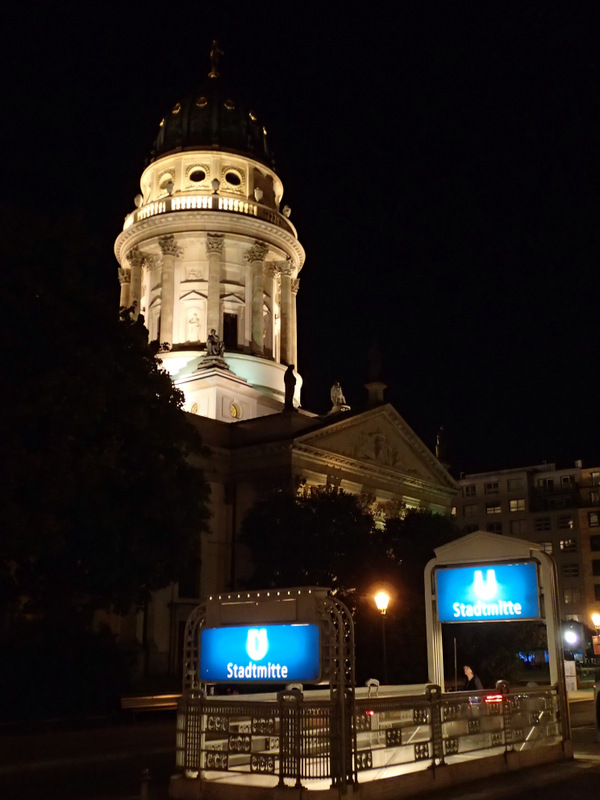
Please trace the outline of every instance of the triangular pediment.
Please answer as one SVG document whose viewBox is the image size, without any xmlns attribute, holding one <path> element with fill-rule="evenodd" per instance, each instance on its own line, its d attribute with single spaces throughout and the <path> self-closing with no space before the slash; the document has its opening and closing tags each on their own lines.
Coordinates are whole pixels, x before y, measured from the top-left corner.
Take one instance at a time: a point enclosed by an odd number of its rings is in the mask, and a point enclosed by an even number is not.
<svg viewBox="0 0 600 800">
<path fill-rule="evenodd" d="M 297 438 L 294 445 L 364 465 L 392 475 L 400 476 L 425 484 L 441 486 L 455 494 L 457 485 L 447 471 L 392 406 L 387 404 L 357 415 L 335 415 L 330 425 Z"/>
</svg>

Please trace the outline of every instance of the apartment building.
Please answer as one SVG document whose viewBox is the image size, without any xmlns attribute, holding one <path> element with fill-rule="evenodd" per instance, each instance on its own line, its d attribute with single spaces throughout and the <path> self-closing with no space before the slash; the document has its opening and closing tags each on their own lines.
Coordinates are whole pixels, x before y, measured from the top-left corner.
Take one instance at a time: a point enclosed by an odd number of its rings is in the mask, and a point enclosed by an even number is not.
<svg viewBox="0 0 600 800">
<path fill-rule="evenodd" d="M 455 498 L 453 508 L 459 526 L 465 534 L 479 530 L 520 538 L 540 544 L 546 552 L 551 553 L 557 560 L 562 619 L 582 622 L 591 628 L 591 613 L 600 613 L 600 467 L 584 468 L 580 460 L 570 468 L 559 468 L 553 463 L 481 473 L 461 474 L 459 481 L 460 494 Z"/>
</svg>

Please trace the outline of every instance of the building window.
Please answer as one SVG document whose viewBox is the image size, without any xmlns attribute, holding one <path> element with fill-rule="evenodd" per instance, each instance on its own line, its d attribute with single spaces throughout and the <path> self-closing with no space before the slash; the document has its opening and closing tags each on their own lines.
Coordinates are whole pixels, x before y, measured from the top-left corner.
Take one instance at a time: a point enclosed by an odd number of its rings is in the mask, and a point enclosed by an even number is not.
<svg viewBox="0 0 600 800">
<path fill-rule="evenodd" d="M 517 499 L 511 499 L 509 502 L 509 506 L 510 512 L 514 512 L 525 511 L 525 498 L 519 498 Z"/>
<path fill-rule="evenodd" d="M 478 530 L 479 526 L 476 524 L 468 524 L 470 525 L 465 525 L 462 529 L 463 533 L 466 534 L 472 533 Z"/>
<path fill-rule="evenodd" d="M 553 552 L 553 546 L 552 542 L 546 541 L 542 541 L 544 542 L 539 542 L 539 545 L 542 551 L 548 554 L 552 554 Z"/>
<path fill-rule="evenodd" d="M 579 577 L 579 564 L 564 564 L 561 568 L 561 572 L 564 577 Z"/>
<path fill-rule="evenodd" d="M 499 514 L 501 513 L 501 505 L 497 503 L 490 503 L 486 504 L 486 514 L 488 515 Z"/>
<path fill-rule="evenodd" d="M 592 574 L 595 576 L 600 576 L 600 559 L 592 559 Z"/>
<path fill-rule="evenodd" d="M 600 505 L 600 492 L 595 491 L 591 491 L 590 494 L 590 504 L 593 505 Z"/>
<path fill-rule="evenodd" d="M 502 526 L 502 522 L 496 522 L 494 523 L 488 523 L 486 527 L 487 532 L 498 534 L 503 534 Z"/>
<path fill-rule="evenodd" d="M 510 531 L 512 535 L 521 535 L 526 534 L 527 530 L 527 519 L 521 519 L 517 520 L 510 520 Z"/>
<path fill-rule="evenodd" d="M 554 486 L 554 478 L 538 478 L 537 485 L 539 489 L 545 492 L 549 492 L 553 490 Z"/>
<path fill-rule="evenodd" d="M 560 479 L 562 488 L 563 487 L 569 487 L 573 485 L 574 481 L 574 475 L 563 475 Z"/>
<path fill-rule="evenodd" d="M 597 486 L 600 485 L 600 472 L 591 472 L 591 482 L 593 486 Z"/>
<path fill-rule="evenodd" d="M 600 601 L 600 584 L 595 584 L 594 586 L 595 596 L 595 600 Z"/>
<path fill-rule="evenodd" d="M 596 527 L 600 525 L 600 512 L 588 512 L 588 522 L 590 527 Z"/>
<path fill-rule="evenodd" d="M 567 539 L 563 540 L 560 540 L 559 547 L 562 552 L 575 552 L 577 549 L 577 545 L 575 539 Z"/>
<path fill-rule="evenodd" d="M 452 516 L 456 516 L 457 514 L 457 508 L 454 504 L 452 507 L 451 505 L 451 514 Z"/>
<path fill-rule="evenodd" d="M 574 604 L 580 602 L 580 592 L 578 589 L 570 588 L 565 588 L 563 594 L 564 604 Z"/>
<path fill-rule="evenodd" d="M 542 517 L 544 518 L 539 518 L 535 520 L 534 526 L 536 531 L 546 531 L 551 529 L 551 521 L 549 517 Z"/>
<path fill-rule="evenodd" d="M 489 482 L 485 483 L 485 493 L 488 494 L 492 494 L 499 493 L 499 483 L 496 481 L 492 482 Z"/>
<path fill-rule="evenodd" d="M 469 517 L 476 516 L 478 512 L 478 504 L 465 504 L 463 507 L 463 517 Z"/>
<path fill-rule="evenodd" d="M 476 496 L 476 485 L 467 485 L 462 487 L 462 493 L 463 497 L 472 497 Z"/>
<path fill-rule="evenodd" d="M 523 487 L 523 480 L 524 479 L 520 478 L 507 479 L 507 488 L 509 492 L 521 490 Z"/>
<path fill-rule="evenodd" d="M 590 536 L 590 547 L 592 551 L 600 551 L 600 535 L 594 535 Z"/>
<path fill-rule="evenodd" d="M 571 516 L 562 516 L 558 518 L 558 529 L 573 529 L 573 520 Z"/>
</svg>

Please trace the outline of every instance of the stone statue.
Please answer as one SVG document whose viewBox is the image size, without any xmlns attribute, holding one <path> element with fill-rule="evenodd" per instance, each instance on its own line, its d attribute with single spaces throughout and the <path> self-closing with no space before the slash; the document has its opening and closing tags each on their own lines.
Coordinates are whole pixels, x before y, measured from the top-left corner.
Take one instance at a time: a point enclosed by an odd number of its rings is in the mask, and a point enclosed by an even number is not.
<svg viewBox="0 0 600 800">
<path fill-rule="evenodd" d="M 224 351 L 224 342 L 220 340 L 214 328 L 212 328 L 207 338 L 206 353 L 210 356 L 223 357 Z"/>
<path fill-rule="evenodd" d="M 284 406 L 284 411 L 295 411 L 293 403 L 294 392 L 296 383 L 296 378 L 294 374 L 295 364 L 289 364 L 284 374 L 285 395 Z"/>
<path fill-rule="evenodd" d="M 331 388 L 330 395 L 333 406 L 342 406 L 346 405 L 346 401 L 339 381 L 336 381 Z"/>
<path fill-rule="evenodd" d="M 200 319 L 195 311 L 188 321 L 188 340 L 195 342 L 199 340 L 200 334 Z"/>
</svg>

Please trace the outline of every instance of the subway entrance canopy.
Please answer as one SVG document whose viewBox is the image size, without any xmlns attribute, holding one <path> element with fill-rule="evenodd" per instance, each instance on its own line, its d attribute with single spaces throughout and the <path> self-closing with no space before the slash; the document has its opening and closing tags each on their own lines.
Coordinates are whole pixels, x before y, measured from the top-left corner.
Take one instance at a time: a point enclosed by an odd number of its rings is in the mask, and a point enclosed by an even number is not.
<svg viewBox="0 0 600 800">
<path fill-rule="evenodd" d="M 435 550 L 435 558 L 430 561 L 425 570 L 426 613 L 429 679 L 431 683 L 445 687 L 442 633 L 442 624 L 494 622 L 498 623 L 528 620 L 542 620 L 546 627 L 551 684 L 558 686 L 559 694 L 565 699 L 564 665 L 560 627 L 556 569 L 555 561 L 540 549 L 540 545 L 522 540 L 478 531 L 454 541 Z"/>
</svg>

